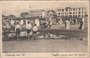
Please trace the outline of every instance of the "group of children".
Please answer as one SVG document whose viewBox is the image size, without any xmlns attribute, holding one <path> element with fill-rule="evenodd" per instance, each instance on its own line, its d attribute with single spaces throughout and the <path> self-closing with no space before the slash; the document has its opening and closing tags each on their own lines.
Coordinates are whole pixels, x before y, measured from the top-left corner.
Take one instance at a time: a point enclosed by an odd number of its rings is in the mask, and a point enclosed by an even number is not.
<svg viewBox="0 0 90 58">
<path fill-rule="evenodd" d="M 31 38 L 30 32 L 32 32 L 32 35 L 35 35 L 36 34 L 38 30 L 38 26 L 35 24 L 33 25 L 28 21 L 26 25 L 25 24 L 26 29 L 25 27 L 27 33 L 27 37 L 28 39 Z M 15 27 L 16 37 L 16 38 L 20 40 L 20 33 L 23 32 L 22 29 L 21 25 L 20 25 L 18 21 Z M 34 38 L 35 40 L 35 37 Z"/>
</svg>

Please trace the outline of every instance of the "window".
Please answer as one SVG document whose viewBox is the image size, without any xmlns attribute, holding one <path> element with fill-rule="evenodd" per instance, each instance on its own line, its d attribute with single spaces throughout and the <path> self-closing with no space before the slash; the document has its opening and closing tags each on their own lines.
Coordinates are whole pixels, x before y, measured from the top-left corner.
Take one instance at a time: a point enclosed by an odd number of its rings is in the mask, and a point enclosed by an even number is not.
<svg viewBox="0 0 90 58">
<path fill-rule="evenodd" d="M 64 9 L 61 10 L 64 11 Z"/>
<path fill-rule="evenodd" d="M 80 15 L 77 16 L 80 17 Z"/>
<path fill-rule="evenodd" d="M 83 15 L 83 12 L 82 13 Z"/>
<path fill-rule="evenodd" d="M 81 14 L 81 12 L 78 13 Z"/>
<path fill-rule="evenodd" d="M 60 13 L 57 14 L 60 15 Z"/>
<path fill-rule="evenodd" d="M 75 14 L 75 12 L 72 13 Z"/>
<path fill-rule="evenodd" d="M 86 15 L 86 10 L 85 13 Z"/>
<path fill-rule="evenodd" d="M 77 7 L 76 10 L 77 12 Z"/>
<path fill-rule="evenodd" d="M 77 15 L 77 12 L 76 13 Z"/>
<path fill-rule="evenodd" d="M 75 11 L 75 9 L 72 10 Z"/>
<path fill-rule="evenodd" d="M 82 16 L 83 18 L 83 15 Z"/>
<path fill-rule="evenodd" d="M 72 12 L 69 12 L 69 14 L 72 14 Z"/>
<path fill-rule="evenodd" d="M 81 10 L 80 7 L 79 10 Z"/>
<path fill-rule="evenodd" d="M 82 10 L 83 12 L 83 7 Z"/>
<path fill-rule="evenodd" d="M 68 11 L 68 9 L 65 10 Z"/>
</svg>

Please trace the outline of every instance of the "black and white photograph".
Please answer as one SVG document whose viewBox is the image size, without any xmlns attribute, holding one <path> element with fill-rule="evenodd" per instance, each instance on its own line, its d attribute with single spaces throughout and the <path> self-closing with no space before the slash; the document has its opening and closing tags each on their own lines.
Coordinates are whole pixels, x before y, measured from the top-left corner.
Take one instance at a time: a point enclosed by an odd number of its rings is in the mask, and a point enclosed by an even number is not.
<svg viewBox="0 0 90 58">
<path fill-rule="evenodd" d="M 89 5 L 88 1 L 32 1 L 26 2 L 28 1 L 20 2 L 21 1 L 14 2 L 8 1 L 10 2 L 2 2 L 2 21 L 2 53 L 88 53 L 88 31 L 89 9 Z"/>
</svg>

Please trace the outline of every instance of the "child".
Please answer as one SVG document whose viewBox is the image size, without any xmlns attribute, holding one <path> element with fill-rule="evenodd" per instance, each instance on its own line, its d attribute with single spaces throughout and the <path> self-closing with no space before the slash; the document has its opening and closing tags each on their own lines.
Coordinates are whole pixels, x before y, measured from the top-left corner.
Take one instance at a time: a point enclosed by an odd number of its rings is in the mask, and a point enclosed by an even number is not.
<svg viewBox="0 0 90 58">
<path fill-rule="evenodd" d="M 15 27 L 16 37 L 17 39 L 21 40 L 19 39 L 20 37 L 21 25 L 20 27 L 19 23 L 18 21 Z"/>
<path fill-rule="evenodd" d="M 50 29 L 52 25 L 52 21 L 50 19 L 49 23 L 49 27 Z"/>
<path fill-rule="evenodd" d="M 31 32 L 32 26 L 28 20 L 28 23 L 26 24 L 27 34 L 27 38 L 29 38 L 29 33 Z"/>
<path fill-rule="evenodd" d="M 36 25 L 35 23 L 32 30 L 33 30 L 33 35 L 37 35 L 36 34 L 38 30 L 38 27 Z M 35 37 L 34 40 L 36 39 Z"/>
</svg>

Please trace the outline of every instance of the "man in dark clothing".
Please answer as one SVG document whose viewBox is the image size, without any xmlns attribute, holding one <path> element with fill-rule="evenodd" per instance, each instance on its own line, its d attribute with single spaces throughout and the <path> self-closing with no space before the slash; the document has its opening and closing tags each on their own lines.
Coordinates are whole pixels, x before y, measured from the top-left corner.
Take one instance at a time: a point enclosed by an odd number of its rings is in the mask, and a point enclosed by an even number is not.
<svg viewBox="0 0 90 58">
<path fill-rule="evenodd" d="M 81 21 L 80 24 L 79 29 L 82 29 L 83 25 L 83 21 Z"/>
</svg>

